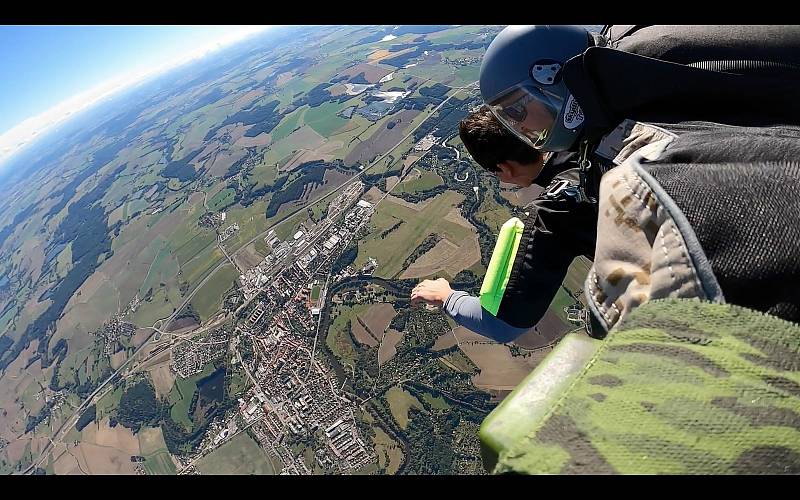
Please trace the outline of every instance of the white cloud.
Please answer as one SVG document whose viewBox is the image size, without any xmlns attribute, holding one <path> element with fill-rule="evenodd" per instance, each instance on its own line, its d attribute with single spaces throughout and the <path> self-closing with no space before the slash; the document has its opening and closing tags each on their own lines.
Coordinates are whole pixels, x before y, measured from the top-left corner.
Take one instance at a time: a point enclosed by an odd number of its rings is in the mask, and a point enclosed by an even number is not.
<svg viewBox="0 0 800 500">
<path fill-rule="evenodd" d="M 108 97 L 122 89 L 148 78 L 196 59 L 201 58 L 221 48 L 241 40 L 251 35 L 272 27 L 268 25 L 260 26 L 243 26 L 231 27 L 231 31 L 209 43 L 196 49 L 158 65 L 142 70 L 134 71 L 119 77 L 100 84 L 84 92 L 65 100 L 44 112 L 23 121 L 0 136 L 0 170 L 4 162 L 47 130 L 69 118 L 74 114 Z"/>
</svg>

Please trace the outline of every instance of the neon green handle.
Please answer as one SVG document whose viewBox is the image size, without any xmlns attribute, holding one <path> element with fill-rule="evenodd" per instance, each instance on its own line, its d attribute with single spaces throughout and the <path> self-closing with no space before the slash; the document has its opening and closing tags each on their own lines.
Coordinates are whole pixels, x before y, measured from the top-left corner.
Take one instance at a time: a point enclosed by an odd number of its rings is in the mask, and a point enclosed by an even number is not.
<svg viewBox="0 0 800 500">
<path fill-rule="evenodd" d="M 493 315 L 497 315 L 508 282 L 524 228 L 524 223 L 518 218 L 514 217 L 506 222 L 501 229 L 487 270 L 480 291 L 480 302 L 482 307 Z"/>
</svg>

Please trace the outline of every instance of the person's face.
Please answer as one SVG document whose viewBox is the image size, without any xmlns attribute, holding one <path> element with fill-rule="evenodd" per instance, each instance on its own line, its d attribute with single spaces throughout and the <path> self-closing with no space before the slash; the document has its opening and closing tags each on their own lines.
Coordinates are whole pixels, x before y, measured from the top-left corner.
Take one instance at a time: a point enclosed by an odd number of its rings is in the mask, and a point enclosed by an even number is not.
<svg viewBox="0 0 800 500">
<path fill-rule="evenodd" d="M 543 169 L 544 161 L 541 157 L 537 162 L 524 164 L 513 160 L 508 160 L 498 164 L 496 168 L 500 169 L 497 173 L 498 178 L 503 182 L 516 185 L 522 187 L 529 187 L 539 175 Z"/>
<path fill-rule="evenodd" d="M 546 139 L 562 104 L 560 97 L 532 86 L 523 85 L 516 88 L 493 102 L 488 106 L 496 118 L 520 139 L 535 149 L 539 149 Z"/>
<path fill-rule="evenodd" d="M 539 144 L 545 137 L 548 131 L 552 126 L 558 111 L 553 96 L 549 97 L 533 88 L 520 87 L 499 99 L 490 108 L 496 117 L 511 131 L 530 146 L 537 148 Z"/>
</svg>

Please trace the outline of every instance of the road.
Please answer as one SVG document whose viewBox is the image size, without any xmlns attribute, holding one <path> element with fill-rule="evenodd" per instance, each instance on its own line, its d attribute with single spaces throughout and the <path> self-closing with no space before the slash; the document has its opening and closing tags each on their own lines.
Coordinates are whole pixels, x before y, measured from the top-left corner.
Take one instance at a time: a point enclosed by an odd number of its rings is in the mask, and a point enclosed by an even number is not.
<svg viewBox="0 0 800 500">
<path fill-rule="evenodd" d="M 162 330 L 167 330 L 170 324 L 191 299 L 216 272 L 223 267 L 231 264 L 233 257 L 283 222 L 300 212 L 338 192 L 344 187 L 360 178 L 398 147 L 429 119 L 434 116 L 439 109 L 464 89 L 473 88 L 479 83 L 476 81 L 469 85 L 455 88 L 455 92 L 444 100 L 430 112 L 431 113 L 390 149 L 376 159 L 367 167 L 351 178 L 345 181 L 331 191 L 283 216 L 269 227 L 254 237 L 248 242 L 229 254 L 228 258 L 215 267 L 191 292 L 174 312 L 170 316 L 156 321 L 151 328 L 155 330 L 130 357 L 110 376 L 99 385 L 84 401 L 70 417 L 65 420 L 42 451 L 38 460 L 34 461 L 22 474 L 30 474 L 46 460 L 48 451 L 55 441 L 61 441 L 66 433 L 73 427 L 82 413 L 90 406 L 101 398 L 97 397 L 110 382 L 133 362 L 140 352 L 150 345 L 152 339 L 156 332 L 163 333 Z M 390 190 L 381 198 L 381 202 L 389 194 Z M 199 331 L 192 331 L 193 336 Z M 207 326 L 198 330 L 206 330 Z M 162 325 L 157 328 L 157 324 Z"/>
</svg>

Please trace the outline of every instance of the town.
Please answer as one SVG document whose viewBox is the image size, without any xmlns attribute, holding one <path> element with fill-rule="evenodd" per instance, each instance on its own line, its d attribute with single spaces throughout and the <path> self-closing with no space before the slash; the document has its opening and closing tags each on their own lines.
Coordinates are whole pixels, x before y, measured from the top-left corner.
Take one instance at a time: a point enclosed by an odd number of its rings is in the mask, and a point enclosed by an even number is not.
<svg viewBox="0 0 800 500">
<path fill-rule="evenodd" d="M 362 231 L 373 212 L 372 203 L 358 199 L 363 190 L 362 182 L 355 182 L 329 204 L 326 217 L 314 227 L 305 226 L 286 241 L 280 241 L 271 230 L 264 239 L 273 252 L 258 265 L 244 272 L 238 280 L 246 301 L 237 309 L 236 324 L 230 343 L 222 328 L 208 333 L 201 339 L 181 344 L 173 352 L 173 368 L 183 379 L 198 373 L 204 364 L 229 350 L 235 364 L 240 365 L 252 385 L 239 400 L 238 409 L 213 426 L 194 456 L 186 459 L 182 473 L 196 473 L 193 463 L 248 428 L 263 448 L 284 464 L 281 474 L 312 474 L 314 468 L 325 473 L 355 473 L 377 460 L 357 422 L 356 415 L 358 403 L 347 397 L 337 385 L 336 375 L 323 358 L 315 355 L 319 332 L 319 315 L 330 282 L 358 273 L 352 269 L 343 270 L 332 277 L 331 266 L 353 238 Z M 372 258 L 361 271 L 369 275 L 374 270 L 376 262 Z M 313 461 L 304 455 L 313 448 Z"/>
</svg>

